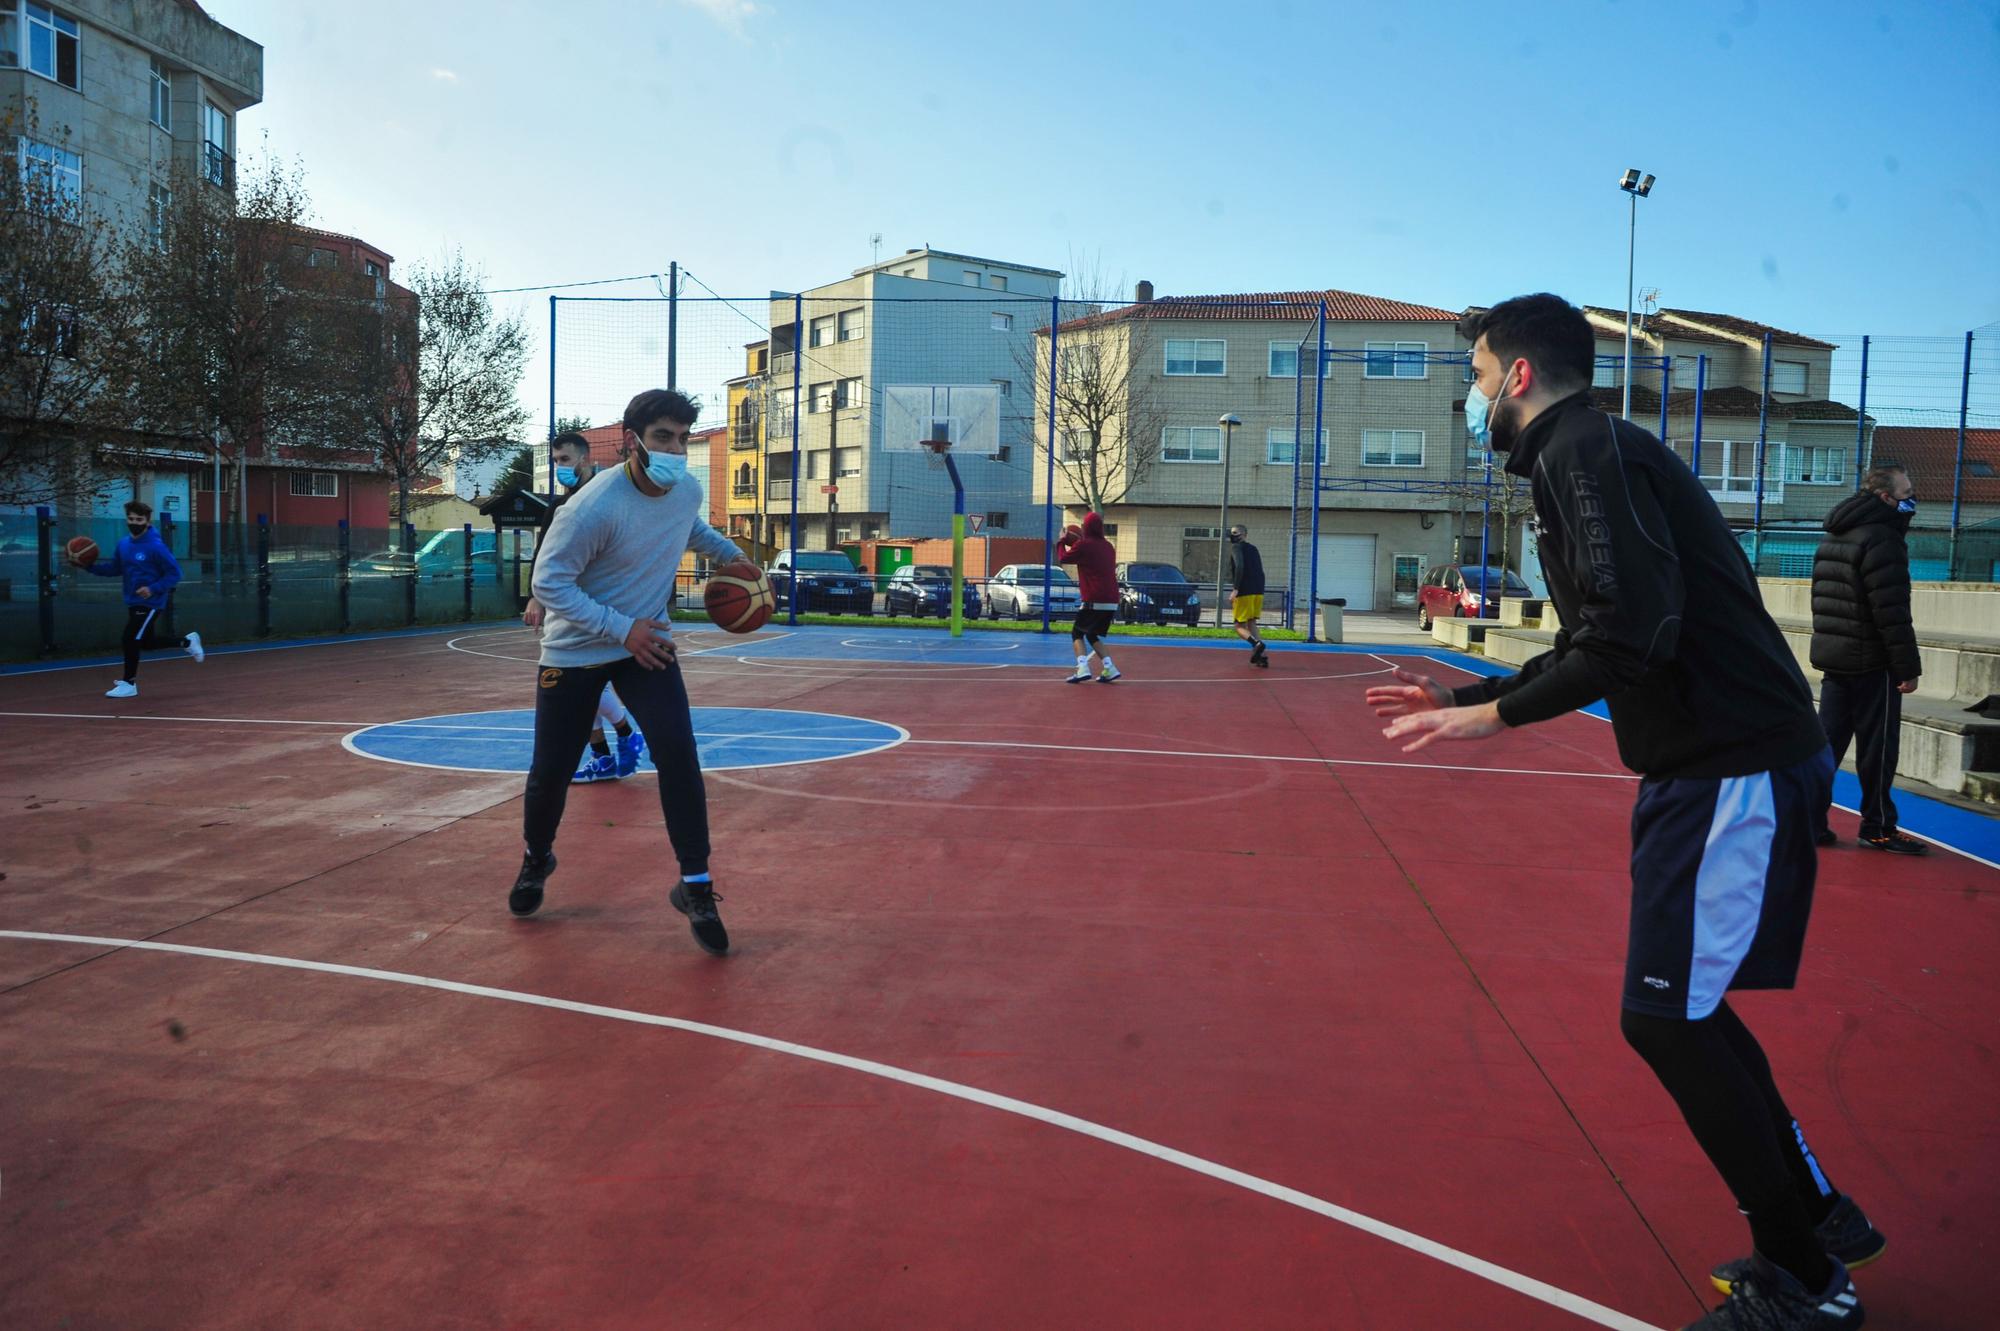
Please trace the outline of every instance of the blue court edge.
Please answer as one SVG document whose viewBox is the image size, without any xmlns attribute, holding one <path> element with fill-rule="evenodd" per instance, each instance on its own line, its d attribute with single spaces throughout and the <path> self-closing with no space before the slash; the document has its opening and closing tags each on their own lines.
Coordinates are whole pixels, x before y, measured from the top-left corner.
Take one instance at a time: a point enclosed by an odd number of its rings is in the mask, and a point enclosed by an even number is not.
<svg viewBox="0 0 2000 1331">
<path fill-rule="evenodd" d="M 442 626 L 427 626 L 291 639 L 278 639 L 223 645 L 204 645 L 206 657 L 326 645 L 332 645 L 451 633 L 462 634 L 518 626 L 518 617 L 501 620 L 461 622 Z M 0 676 L 40 673 L 101 666 L 123 666 L 122 655 L 72 657 L 0 666 Z M 151 661 L 185 659 L 186 652 L 158 651 L 148 653 L 146 659 Z"/>
</svg>

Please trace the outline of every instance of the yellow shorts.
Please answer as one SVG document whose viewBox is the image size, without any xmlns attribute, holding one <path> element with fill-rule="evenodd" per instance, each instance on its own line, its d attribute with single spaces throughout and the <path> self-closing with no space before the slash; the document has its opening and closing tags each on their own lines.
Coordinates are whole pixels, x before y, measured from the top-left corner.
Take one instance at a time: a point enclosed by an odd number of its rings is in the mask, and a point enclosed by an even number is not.
<svg viewBox="0 0 2000 1331">
<path fill-rule="evenodd" d="M 1238 624 L 1255 623 L 1261 616 L 1264 598 L 1262 594 L 1246 595 L 1239 594 L 1234 598 L 1233 611 L 1234 622 Z"/>
</svg>

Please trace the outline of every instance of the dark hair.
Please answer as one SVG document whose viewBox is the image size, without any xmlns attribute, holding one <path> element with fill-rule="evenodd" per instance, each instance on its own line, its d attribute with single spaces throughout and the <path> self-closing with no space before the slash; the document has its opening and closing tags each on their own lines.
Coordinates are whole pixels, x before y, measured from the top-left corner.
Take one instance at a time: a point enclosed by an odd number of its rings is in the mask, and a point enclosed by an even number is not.
<svg viewBox="0 0 2000 1331">
<path fill-rule="evenodd" d="M 1552 390 L 1568 393 L 1590 385 L 1595 363 L 1595 335 L 1583 312 L 1560 297 L 1547 292 L 1511 298 L 1481 313 L 1469 313 L 1460 322 L 1457 329 L 1469 344 L 1484 336 L 1492 353 L 1506 366 L 1518 359 L 1527 359 Z"/>
<path fill-rule="evenodd" d="M 1863 489 L 1868 492 L 1880 495 L 1892 494 L 1896 486 L 1896 477 L 1901 476 L 1908 477 L 1910 474 L 1904 466 L 1890 461 L 1878 465 L 1868 472 L 1863 482 Z"/>
<path fill-rule="evenodd" d="M 127 514 L 136 514 L 150 519 L 153 513 L 152 507 L 147 503 L 135 499 L 125 503 L 124 510 Z"/>
<path fill-rule="evenodd" d="M 569 449 L 587 458 L 591 455 L 590 441 L 582 434 L 571 431 L 557 435 L 550 442 L 551 453 L 557 449 Z"/>
<path fill-rule="evenodd" d="M 678 390 L 652 389 L 640 393 L 632 399 L 625 410 L 622 423 L 625 428 L 642 437 L 650 425 L 663 418 L 679 424 L 692 426 L 699 417 L 701 407 Z"/>
</svg>

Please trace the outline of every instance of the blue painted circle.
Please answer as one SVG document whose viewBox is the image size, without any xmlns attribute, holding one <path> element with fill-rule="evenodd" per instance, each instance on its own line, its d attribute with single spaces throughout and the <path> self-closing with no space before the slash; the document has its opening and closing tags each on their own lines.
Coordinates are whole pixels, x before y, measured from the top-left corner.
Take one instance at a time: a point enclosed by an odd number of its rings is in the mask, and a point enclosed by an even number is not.
<svg viewBox="0 0 2000 1331">
<path fill-rule="evenodd" d="M 800 711 L 720 707 L 692 707 L 691 712 L 702 768 L 711 771 L 790 765 L 853 757 L 892 747 L 908 737 L 900 727 L 869 719 Z M 534 710 L 519 709 L 430 716 L 366 727 L 344 737 L 342 745 L 361 756 L 400 764 L 466 771 L 526 774 L 532 754 Z M 650 754 L 641 758 L 640 772 L 655 771 Z"/>
</svg>

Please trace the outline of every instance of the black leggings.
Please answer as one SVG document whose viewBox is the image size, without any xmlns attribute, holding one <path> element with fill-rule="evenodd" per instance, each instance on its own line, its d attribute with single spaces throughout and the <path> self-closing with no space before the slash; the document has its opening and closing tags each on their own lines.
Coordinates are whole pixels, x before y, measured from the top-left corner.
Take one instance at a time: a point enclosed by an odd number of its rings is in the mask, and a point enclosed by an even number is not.
<svg viewBox="0 0 2000 1331">
<path fill-rule="evenodd" d="M 124 664 L 123 680 L 134 683 L 138 670 L 141 651 L 156 650 L 185 645 L 185 638 L 171 643 L 152 641 L 153 632 L 167 611 L 164 604 L 157 607 L 128 606 L 128 618 L 121 640 Z"/>
<path fill-rule="evenodd" d="M 598 701 L 607 683 L 613 685 L 645 739 L 658 773 L 659 795 L 666 828 L 683 876 L 707 873 L 710 849 L 705 794 L 685 685 L 677 665 L 650 671 L 627 657 L 615 663 L 594 667 L 540 668 L 537 673 L 534 751 L 525 789 L 524 838 L 528 852 L 540 855 L 551 850 L 565 807 L 568 789 L 597 716 Z"/>
<path fill-rule="evenodd" d="M 1694 1021 L 1623 1011 L 1620 1029 L 1631 1046 L 1644 1058 L 1680 1109 L 1691 1131 L 1749 1218 L 1758 1251 L 1810 1282 L 1821 1252 L 1810 1228 L 1828 1213 L 1837 1195 L 1813 1156 L 1775 1084 L 1768 1060 L 1758 1043 L 1726 1002 L 1710 1018 Z"/>
</svg>

